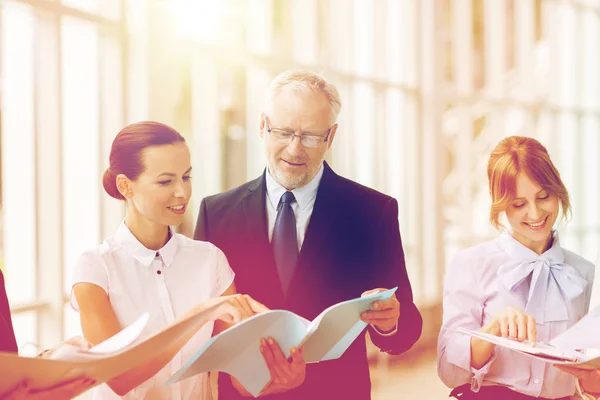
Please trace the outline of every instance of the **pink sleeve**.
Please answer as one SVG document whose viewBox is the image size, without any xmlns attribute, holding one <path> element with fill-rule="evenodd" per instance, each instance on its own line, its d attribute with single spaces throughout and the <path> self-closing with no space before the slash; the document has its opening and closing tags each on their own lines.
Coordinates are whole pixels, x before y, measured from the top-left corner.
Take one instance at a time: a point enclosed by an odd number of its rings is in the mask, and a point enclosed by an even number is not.
<svg viewBox="0 0 600 400">
<path fill-rule="evenodd" d="M 108 295 L 109 289 L 108 275 L 103 261 L 96 251 L 91 251 L 85 253 L 80 256 L 75 264 L 73 272 L 73 276 L 71 284 L 70 299 L 70 304 L 73 309 L 78 312 L 78 305 L 73 292 L 73 287 L 79 283 L 91 283 L 103 288 Z"/>
<path fill-rule="evenodd" d="M 455 329 L 461 327 L 477 331 L 482 326 L 483 310 L 483 295 L 479 289 L 481 285 L 477 280 L 472 268 L 472 262 L 466 257 L 464 252 L 460 252 L 452 261 L 448 267 L 447 271 L 443 297 L 443 321 L 438 340 L 438 359 L 437 368 L 439 377 L 449 387 L 453 388 L 465 384 L 470 384 L 473 391 L 478 391 L 485 376 L 496 358 L 495 354 L 481 369 L 475 369 L 471 367 L 470 337 L 455 331 Z"/>
</svg>

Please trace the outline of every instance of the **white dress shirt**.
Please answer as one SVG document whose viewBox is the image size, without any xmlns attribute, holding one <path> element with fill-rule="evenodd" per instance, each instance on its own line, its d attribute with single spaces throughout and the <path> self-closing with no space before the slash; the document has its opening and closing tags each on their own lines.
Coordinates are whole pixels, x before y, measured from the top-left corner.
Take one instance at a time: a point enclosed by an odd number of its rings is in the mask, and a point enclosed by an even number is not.
<svg viewBox="0 0 600 400">
<path fill-rule="evenodd" d="M 296 201 L 291 204 L 292 209 L 294 213 L 296 221 L 297 238 L 299 251 L 301 249 L 304 238 L 314 207 L 317 193 L 324 169 L 322 164 L 320 169 L 313 179 L 307 185 L 292 190 Z M 277 207 L 281 198 L 287 189 L 277 183 L 267 170 L 266 179 L 267 201 L 266 201 L 269 240 L 271 242 L 277 213 Z"/>
<path fill-rule="evenodd" d="M 570 327 L 588 312 L 592 285 L 594 277 L 594 264 L 560 246 L 556 232 L 552 247 L 540 256 L 517 241 L 509 233 L 504 233 L 497 239 L 460 251 L 448 266 L 443 298 L 443 322 L 438 341 L 438 375 L 447 386 L 454 387 L 470 383 L 472 391 L 478 392 L 481 386 L 500 385 L 533 397 L 556 398 L 572 396 L 576 389 L 575 377 L 544 362 L 496 345 L 492 358 L 479 370 L 471 366 L 470 337 L 456 332 L 459 327 L 476 330 L 487 324 L 503 309 L 509 306 L 524 310 L 536 318 L 537 326 L 537 341 L 546 343 Z"/>
<path fill-rule="evenodd" d="M 223 252 L 210 243 L 192 240 L 174 232 L 169 241 L 158 252 L 146 248 L 139 242 L 123 222 L 114 236 L 107 239 L 94 250 L 82 254 L 75 265 L 73 285 L 82 282 L 92 283 L 104 289 L 109 297 L 111 305 L 122 327 L 128 326 L 142 314 L 148 311 L 150 318 L 141 338 L 146 338 L 168 326 L 192 307 L 208 299 L 220 296 L 233 282 L 234 275 Z M 167 380 L 212 336 L 213 322 L 204 325 L 200 330 L 165 367 L 154 376 L 131 391 L 123 399 L 159 399 L 180 400 L 194 398 L 205 400 L 212 398 L 208 375 L 202 374 L 168 387 L 163 386 Z M 94 399 L 116 399 L 120 398 L 104 383 L 94 389 Z M 74 309 L 78 311 L 76 300 L 71 290 L 70 302 Z"/>
</svg>

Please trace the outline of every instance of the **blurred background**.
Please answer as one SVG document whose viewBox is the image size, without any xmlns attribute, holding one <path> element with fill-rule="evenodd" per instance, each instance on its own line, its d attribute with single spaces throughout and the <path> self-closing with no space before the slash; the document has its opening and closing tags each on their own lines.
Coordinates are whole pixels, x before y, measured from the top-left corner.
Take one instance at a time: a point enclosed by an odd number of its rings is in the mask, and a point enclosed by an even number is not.
<svg viewBox="0 0 600 400">
<path fill-rule="evenodd" d="M 170 124 L 185 136 L 192 151 L 194 196 L 180 232 L 191 236 L 201 198 L 233 187 L 259 175 L 266 165 L 258 127 L 266 86 L 277 73 L 296 66 L 322 73 L 339 87 L 343 102 L 339 132 L 328 160 L 337 172 L 399 199 L 401 235 L 415 299 L 426 321 L 422 338 L 409 353 L 396 358 L 371 350 L 374 400 L 383 400 L 427 394 L 427 399 L 445 398 L 448 392 L 435 373 L 435 343 L 441 320 L 441 300 L 445 265 L 457 250 L 496 236 L 488 220 L 489 201 L 485 168 L 489 152 L 502 137 L 517 134 L 536 137 L 546 145 L 572 196 L 573 219 L 560 227 L 562 245 L 594 261 L 600 244 L 600 0 L 0 0 L 1 237 L 0 256 L 21 354 L 32 355 L 66 338 L 80 333 L 78 317 L 68 306 L 71 270 L 76 257 L 114 232 L 124 215 L 123 205 L 104 194 L 101 183 L 112 139 L 125 124 L 150 119 Z"/>
</svg>

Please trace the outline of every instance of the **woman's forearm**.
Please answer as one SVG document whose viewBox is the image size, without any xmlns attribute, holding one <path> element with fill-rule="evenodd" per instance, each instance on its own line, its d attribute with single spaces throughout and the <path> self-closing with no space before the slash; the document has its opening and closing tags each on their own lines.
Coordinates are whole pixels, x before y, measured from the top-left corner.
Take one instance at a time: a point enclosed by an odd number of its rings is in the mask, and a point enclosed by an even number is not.
<svg viewBox="0 0 600 400">
<path fill-rule="evenodd" d="M 123 396 L 133 389 L 157 374 L 166 365 L 167 365 L 182 348 L 202 327 L 208 321 L 203 321 L 198 327 L 178 340 L 149 362 L 125 373 L 107 382 L 107 383 L 118 396 Z"/>
<path fill-rule="evenodd" d="M 485 365 L 489 360 L 492 356 L 495 348 L 495 345 L 489 342 L 480 339 L 472 336 L 471 341 L 471 366 L 476 369 L 479 369 Z"/>
<path fill-rule="evenodd" d="M 476 369 L 479 369 L 485 365 L 492 356 L 495 348 L 495 345 L 487 341 L 475 337 L 471 337 L 471 366 Z M 497 336 L 499 335 L 499 328 L 497 323 L 493 322 L 487 325 L 486 325 L 479 330 L 479 332 L 485 333 Z"/>
</svg>

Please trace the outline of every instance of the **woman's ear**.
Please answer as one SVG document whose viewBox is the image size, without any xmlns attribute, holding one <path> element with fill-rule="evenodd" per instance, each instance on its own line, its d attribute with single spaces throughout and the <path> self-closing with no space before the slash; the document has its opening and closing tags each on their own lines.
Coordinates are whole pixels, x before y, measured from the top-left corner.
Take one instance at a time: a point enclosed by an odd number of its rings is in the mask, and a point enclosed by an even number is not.
<svg viewBox="0 0 600 400">
<path fill-rule="evenodd" d="M 119 174 L 116 178 L 116 183 L 117 189 L 122 196 L 126 199 L 130 199 L 133 196 L 132 183 L 127 176 L 123 174 Z"/>
</svg>

